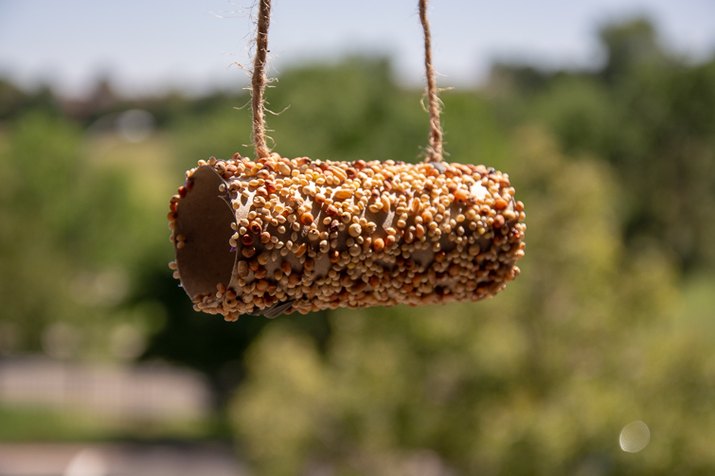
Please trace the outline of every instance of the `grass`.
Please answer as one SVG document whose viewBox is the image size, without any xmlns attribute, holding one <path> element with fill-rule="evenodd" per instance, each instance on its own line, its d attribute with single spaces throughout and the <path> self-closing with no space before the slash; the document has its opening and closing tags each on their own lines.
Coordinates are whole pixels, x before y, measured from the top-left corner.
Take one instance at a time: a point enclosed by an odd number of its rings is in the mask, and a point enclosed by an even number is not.
<svg viewBox="0 0 715 476">
<path fill-rule="evenodd" d="M 154 440 L 158 439 L 187 440 L 215 439 L 226 437 L 220 423 L 212 419 L 198 420 L 176 420 L 152 421 L 95 415 L 75 409 L 62 410 L 38 406 L 1 404 L 0 409 L 0 442 L 50 441 L 55 442 L 133 440 Z"/>
</svg>

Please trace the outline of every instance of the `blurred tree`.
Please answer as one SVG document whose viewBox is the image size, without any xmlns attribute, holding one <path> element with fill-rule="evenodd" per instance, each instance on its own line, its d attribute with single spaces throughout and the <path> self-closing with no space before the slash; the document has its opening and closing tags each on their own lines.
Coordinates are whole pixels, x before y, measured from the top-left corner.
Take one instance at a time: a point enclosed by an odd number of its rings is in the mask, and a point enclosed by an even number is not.
<svg viewBox="0 0 715 476">
<path fill-rule="evenodd" d="M 635 68 L 647 67 L 666 60 L 666 55 L 659 43 L 657 33 L 651 21 L 645 18 L 635 18 L 635 19 L 605 25 L 600 31 L 600 39 L 605 50 L 606 60 L 601 74 L 609 83 L 617 82 L 632 73 Z"/>
<path fill-rule="evenodd" d="M 1 177 L 3 185 L 0 189 L 0 261 L 4 270 L 0 275 L 0 299 L 4 303 L 0 317 L 7 346 L 1 353 L 43 350 L 56 356 L 71 357 L 111 354 L 109 342 L 114 326 L 135 320 L 120 312 L 118 306 L 125 297 L 128 287 L 128 264 L 137 260 L 142 250 L 134 244 L 142 229 L 133 225 L 133 219 L 143 223 L 141 204 L 128 196 L 127 176 L 118 170 L 100 169 L 90 162 L 83 153 L 80 131 L 73 125 L 42 113 L 30 113 L 13 122 L 7 132 L 5 146 L 0 148 Z"/>
<path fill-rule="evenodd" d="M 715 256 L 710 245 L 715 237 L 715 226 L 710 218 L 715 211 L 715 83 L 715 59 L 698 65 L 688 63 L 661 48 L 654 27 L 644 19 L 604 27 L 601 36 L 608 58 L 601 74 L 612 85 L 613 123 L 618 125 L 595 151 L 608 159 L 617 167 L 624 186 L 631 188 L 631 209 L 626 224 L 626 236 L 637 246 L 644 240 L 661 241 L 667 251 L 675 253 L 685 270 L 713 264 Z"/>
<path fill-rule="evenodd" d="M 15 85 L 6 79 L 0 78 L 0 119 L 5 119 L 17 110 L 24 101 L 25 99 L 25 94 Z"/>
<path fill-rule="evenodd" d="M 605 149 L 606 155 L 622 174 L 624 187 L 631 187 L 634 207 L 627 223 L 626 236 L 637 243 L 643 239 L 661 241 L 668 250 L 676 253 L 685 271 L 713 265 L 715 257 L 711 244 L 715 238 L 715 224 L 711 218 L 715 212 L 715 101 L 715 59 L 705 64 L 696 66 L 681 65 L 657 70 L 639 70 L 615 91 L 615 101 L 620 104 L 619 117 L 620 129 Z"/>
<path fill-rule="evenodd" d="M 7 79 L 0 77 L 0 121 L 16 117 L 33 111 L 39 113 L 43 113 L 56 116 L 60 114 L 59 102 L 48 85 L 42 85 L 31 91 L 26 91 L 16 85 Z"/>
<path fill-rule="evenodd" d="M 715 213 L 715 74 L 715 58 L 694 64 L 661 47 L 657 32 L 650 21 L 639 18 L 603 26 L 600 35 L 606 58 L 602 68 L 595 72 L 561 72 L 536 76 L 531 69 L 518 65 L 501 65 L 493 79 L 513 86 L 499 99 L 509 111 L 512 124 L 535 119 L 546 123 L 568 153 L 590 153 L 607 160 L 615 167 L 619 187 L 623 190 L 621 212 L 624 236 L 628 244 L 636 249 L 649 242 L 657 243 L 663 251 L 675 255 L 682 271 L 688 272 L 707 269 L 715 263 L 715 253 L 711 244 L 715 238 L 715 221 L 709 218 Z"/>
</svg>

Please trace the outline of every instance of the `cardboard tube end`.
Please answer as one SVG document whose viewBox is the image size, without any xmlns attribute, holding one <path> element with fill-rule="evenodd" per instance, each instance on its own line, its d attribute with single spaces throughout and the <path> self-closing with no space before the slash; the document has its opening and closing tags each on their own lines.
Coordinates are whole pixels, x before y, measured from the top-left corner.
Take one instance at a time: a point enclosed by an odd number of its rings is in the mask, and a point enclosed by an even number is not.
<svg viewBox="0 0 715 476">
<path fill-rule="evenodd" d="M 228 195 L 219 191 L 219 187 L 224 181 L 212 167 L 202 166 L 190 177 L 186 195 L 178 202 L 176 221 L 176 259 L 181 282 L 186 292 L 193 300 L 198 296 L 216 293 L 218 283 L 228 286 L 236 260 L 237 251 L 230 248 L 229 241 L 233 233 L 231 226 L 235 219 L 228 200 Z"/>
</svg>

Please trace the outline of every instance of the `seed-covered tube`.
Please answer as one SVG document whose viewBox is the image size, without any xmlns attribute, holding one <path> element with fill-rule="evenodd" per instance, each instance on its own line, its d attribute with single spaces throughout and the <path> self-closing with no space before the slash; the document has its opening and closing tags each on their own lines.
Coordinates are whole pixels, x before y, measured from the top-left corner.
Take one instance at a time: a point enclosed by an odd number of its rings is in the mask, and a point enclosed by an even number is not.
<svg viewBox="0 0 715 476">
<path fill-rule="evenodd" d="M 275 154 L 267 158 L 253 160 L 236 155 L 229 161 L 211 159 L 188 171 L 186 182 L 171 200 L 169 218 L 177 261 L 171 266 L 198 310 L 236 320 L 240 314 L 259 314 L 270 317 L 295 311 L 300 313 L 340 307 L 385 306 L 399 304 L 415 305 L 481 299 L 495 294 L 520 272 L 515 262 L 524 254 L 524 204 L 516 200 L 507 175 L 480 165 L 429 163 L 312 161 L 306 157 L 287 159 Z"/>
</svg>

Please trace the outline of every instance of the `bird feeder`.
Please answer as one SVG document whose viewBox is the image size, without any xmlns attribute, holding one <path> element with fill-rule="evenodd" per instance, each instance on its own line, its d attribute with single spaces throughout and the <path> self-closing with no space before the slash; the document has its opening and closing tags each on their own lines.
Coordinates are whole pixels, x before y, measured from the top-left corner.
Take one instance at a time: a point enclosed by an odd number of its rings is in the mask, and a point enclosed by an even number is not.
<svg viewBox="0 0 715 476">
<path fill-rule="evenodd" d="M 252 159 L 235 154 L 230 160 L 205 159 L 186 173 L 186 181 L 170 201 L 169 221 L 177 258 L 170 266 L 197 310 L 234 320 L 245 313 L 270 317 L 293 312 L 305 313 L 342 307 L 438 304 L 455 301 L 476 301 L 496 294 L 520 272 L 515 263 L 524 255 L 524 205 L 517 200 L 507 175 L 482 165 L 447 163 L 441 160 L 441 133 L 424 0 L 419 3 L 424 32 L 431 122 L 429 160 L 416 164 L 391 161 L 342 161 L 312 160 L 306 157 L 286 158 L 266 150 L 263 135 L 262 98 L 270 0 L 261 0 L 258 27 L 258 45 L 254 70 L 254 137 L 258 158 Z"/>
</svg>

